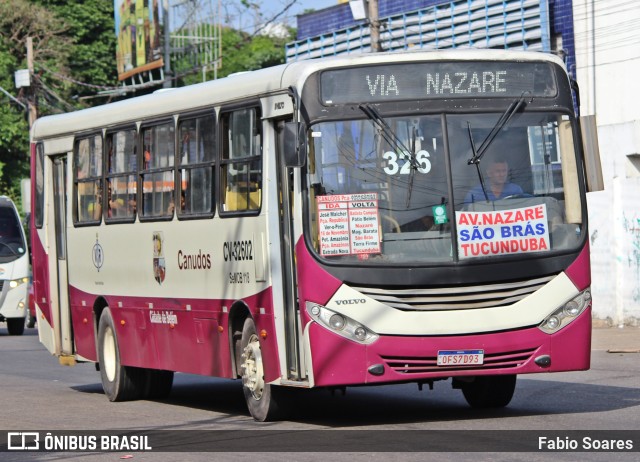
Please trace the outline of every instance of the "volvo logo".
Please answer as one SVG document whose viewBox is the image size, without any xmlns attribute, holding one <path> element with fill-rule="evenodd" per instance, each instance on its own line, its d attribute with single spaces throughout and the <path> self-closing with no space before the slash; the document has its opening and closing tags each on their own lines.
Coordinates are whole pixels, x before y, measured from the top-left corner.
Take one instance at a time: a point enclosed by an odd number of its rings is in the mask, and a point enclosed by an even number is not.
<svg viewBox="0 0 640 462">
<path fill-rule="evenodd" d="M 358 304 L 362 304 L 366 303 L 366 299 L 347 299 L 345 300 L 337 300 L 334 302 L 338 305 L 345 305 Z"/>
</svg>

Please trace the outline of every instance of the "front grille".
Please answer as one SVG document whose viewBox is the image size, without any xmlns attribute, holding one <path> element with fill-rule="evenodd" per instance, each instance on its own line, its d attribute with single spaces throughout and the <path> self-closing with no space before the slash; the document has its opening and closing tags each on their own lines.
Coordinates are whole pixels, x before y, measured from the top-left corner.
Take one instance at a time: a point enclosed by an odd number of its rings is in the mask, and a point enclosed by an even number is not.
<svg viewBox="0 0 640 462">
<path fill-rule="evenodd" d="M 515 303 L 538 290 L 555 277 L 554 275 L 544 277 L 494 284 L 440 288 L 385 289 L 356 286 L 350 286 L 354 289 L 384 304 L 403 311 L 432 311 L 470 309 L 478 309 L 490 307 L 506 306 Z"/>
<path fill-rule="evenodd" d="M 531 349 L 507 352 L 503 352 L 484 355 L 484 364 L 480 365 L 466 366 L 437 366 L 437 357 L 433 356 L 421 357 L 407 357 L 381 356 L 387 367 L 400 374 L 415 374 L 440 371 L 479 370 L 502 369 L 507 369 L 520 367 L 529 360 L 536 350 L 536 348 Z"/>
<path fill-rule="evenodd" d="M 0 293 L 3 290 L 4 286 L 5 280 L 0 280 Z"/>
</svg>

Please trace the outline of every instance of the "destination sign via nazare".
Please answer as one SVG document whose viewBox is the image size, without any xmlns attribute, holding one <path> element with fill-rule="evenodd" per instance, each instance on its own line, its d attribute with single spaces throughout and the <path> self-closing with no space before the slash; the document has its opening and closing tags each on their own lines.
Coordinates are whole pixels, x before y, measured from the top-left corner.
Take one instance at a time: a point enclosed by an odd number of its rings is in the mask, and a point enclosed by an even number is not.
<svg viewBox="0 0 640 462">
<path fill-rule="evenodd" d="M 553 70 L 548 63 L 522 62 L 479 62 L 439 62 L 379 65 L 356 68 L 328 70 L 321 74 L 321 99 L 326 105 L 407 100 L 430 98 L 518 97 L 525 93 L 534 97 L 554 97 L 557 91 Z"/>
</svg>

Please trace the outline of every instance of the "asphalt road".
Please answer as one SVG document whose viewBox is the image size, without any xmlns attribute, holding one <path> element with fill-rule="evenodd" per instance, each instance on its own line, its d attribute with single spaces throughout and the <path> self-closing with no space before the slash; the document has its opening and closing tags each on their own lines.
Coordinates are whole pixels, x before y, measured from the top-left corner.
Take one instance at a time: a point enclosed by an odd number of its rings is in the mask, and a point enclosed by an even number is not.
<svg viewBox="0 0 640 462">
<path fill-rule="evenodd" d="M 177 433 L 165 433 L 167 441 L 154 440 L 155 448 L 149 452 L 6 452 L 0 455 L 0 460 L 117 460 L 128 458 L 137 461 L 175 460 L 188 461 L 211 460 L 350 460 L 527 460 L 638 460 L 640 447 L 640 355 L 634 344 L 640 337 L 626 331 L 623 343 L 618 336 L 607 342 L 604 336 L 617 333 L 611 331 L 594 336 L 591 371 L 520 376 L 514 397 L 508 408 L 497 410 L 475 410 L 468 407 L 460 391 L 451 389 L 450 382 L 436 382 L 433 390 L 419 391 L 415 384 L 389 386 L 349 388 L 344 396 L 323 390 L 304 391 L 290 395 L 293 405 L 283 421 L 256 424 L 247 413 L 239 382 L 177 373 L 171 395 L 167 400 L 110 403 L 102 393 L 99 375 L 93 364 L 80 364 L 74 367 L 63 366 L 39 344 L 36 329 L 27 329 L 24 336 L 8 336 L 5 324 L 0 324 L 0 387 L 2 391 L 0 441 L 6 443 L 7 432 L 27 431 L 108 434 L 112 432 L 131 432 L 191 430 L 180 434 L 196 438 L 209 435 L 204 446 L 191 446 L 188 441 L 170 443 Z M 633 452 L 602 451 L 592 452 L 505 452 L 522 450 L 516 442 L 541 437 L 580 441 L 585 437 L 633 440 Z M 268 444 L 261 443 L 254 431 L 266 431 Z M 182 452 L 166 452 L 161 449 L 175 450 L 177 444 Z M 292 449 L 301 452 L 283 452 L 278 448 Z M 192 447 L 207 452 L 192 452 Z"/>
</svg>

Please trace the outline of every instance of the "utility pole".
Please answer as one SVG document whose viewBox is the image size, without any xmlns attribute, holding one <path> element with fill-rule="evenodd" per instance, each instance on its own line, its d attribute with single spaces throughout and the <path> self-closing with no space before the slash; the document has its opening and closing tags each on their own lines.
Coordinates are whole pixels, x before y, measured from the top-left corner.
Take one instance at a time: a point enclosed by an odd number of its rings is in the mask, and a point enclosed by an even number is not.
<svg viewBox="0 0 640 462">
<path fill-rule="evenodd" d="M 380 42 L 380 26 L 379 15 L 378 0 L 368 0 L 368 12 L 370 28 L 370 43 L 372 52 L 381 52 L 382 50 Z"/>
<path fill-rule="evenodd" d="M 169 9 L 169 0 L 163 0 L 162 4 L 163 16 L 164 44 L 164 79 L 163 88 L 172 88 L 172 75 L 171 71 L 170 54 L 170 32 Z"/>
<path fill-rule="evenodd" d="M 37 118 L 36 96 L 35 94 L 34 83 L 32 77 L 34 74 L 33 49 L 33 42 L 32 37 L 27 37 L 27 65 L 30 78 L 32 82 L 29 87 L 27 101 L 28 120 L 29 126 L 30 130 Z"/>
</svg>

